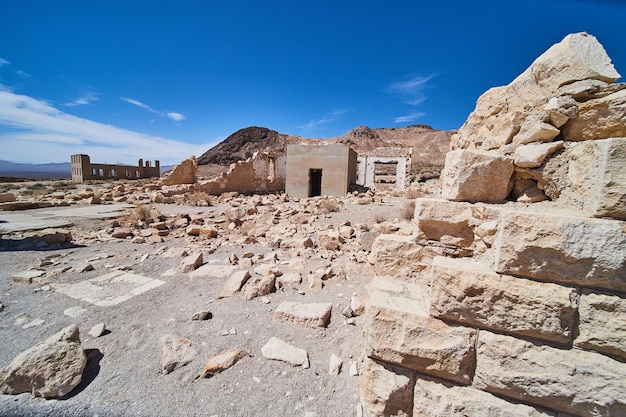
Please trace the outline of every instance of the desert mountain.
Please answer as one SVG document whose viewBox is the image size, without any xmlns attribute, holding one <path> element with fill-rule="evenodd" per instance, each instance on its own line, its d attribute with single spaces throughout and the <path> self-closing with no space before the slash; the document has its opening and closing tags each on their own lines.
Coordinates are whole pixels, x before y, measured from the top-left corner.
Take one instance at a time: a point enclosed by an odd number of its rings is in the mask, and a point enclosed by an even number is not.
<svg viewBox="0 0 626 417">
<path fill-rule="evenodd" d="M 432 170 L 439 170 L 443 167 L 446 153 L 449 149 L 451 136 L 457 131 L 451 130 L 436 130 L 427 125 L 413 125 L 408 127 L 398 128 L 380 128 L 374 129 L 364 126 L 359 126 L 340 136 L 328 139 L 306 138 L 284 134 L 262 127 L 248 127 L 237 131 L 220 143 L 206 152 L 198 158 L 199 165 L 218 169 L 249 157 L 255 152 L 263 152 L 280 153 L 285 152 L 287 144 L 309 144 L 342 143 L 350 147 L 360 155 L 364 155 L 380 148 L 412 148 L 412 169 L 414 173 Z"/>
</svg>

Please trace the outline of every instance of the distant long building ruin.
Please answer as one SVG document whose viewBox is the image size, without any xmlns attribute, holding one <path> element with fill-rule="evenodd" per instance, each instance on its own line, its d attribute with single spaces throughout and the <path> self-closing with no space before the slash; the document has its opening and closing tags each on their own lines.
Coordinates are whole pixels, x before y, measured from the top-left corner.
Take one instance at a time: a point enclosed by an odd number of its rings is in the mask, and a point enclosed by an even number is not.
<svg viewBox="0 0 626 417">
<path fill-rule="evenodd" d="M 81 183 L 88 180 L 109 179 L 136 179 L 154 177 L 160 177 L 160 162 L 155 159 L 155 167 L 151 166 L 150 161 L 143 162 L 143 159 L 139 159 L 138 166 L 105 164 L 95 164 L 91 163 L 89 155 L 81 154 L 71 155 L 71 162 L 72 180 L 77 183 Z"/>
</svg>

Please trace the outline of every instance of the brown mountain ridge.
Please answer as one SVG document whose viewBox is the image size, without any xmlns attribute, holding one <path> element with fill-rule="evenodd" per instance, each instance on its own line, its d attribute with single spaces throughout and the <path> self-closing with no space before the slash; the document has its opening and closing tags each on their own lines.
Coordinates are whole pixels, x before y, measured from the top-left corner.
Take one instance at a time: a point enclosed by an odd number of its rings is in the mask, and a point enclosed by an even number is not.
<svg viewBox="0 0 626 417">
<path fill-rule="evenodd" d="M 451 137 L 457 130 L 437 130 L 427 125 L 418 124 L 400 128 L 380 128 L 372 129 L 366 126 L 359 126 L 340 136 L 327 139 L 309 138 L 285 134 L 263 127 L 252 126 L 238 130 L 217 145 L 207 151 L 198 158 L 201 175 L 214 174 L 233 163 L 247 158 L 258 152 L 284 153 L 288 144 L 320 144 L 341 143 L 350 147 L 360 155 L 365 155 L 381 148 L 412 148 L 411 167 L 411 174 L 418 175 L 425 172 L 438 172 L 443 167 L 446 153 L 449 149 Z"/>
</svg>

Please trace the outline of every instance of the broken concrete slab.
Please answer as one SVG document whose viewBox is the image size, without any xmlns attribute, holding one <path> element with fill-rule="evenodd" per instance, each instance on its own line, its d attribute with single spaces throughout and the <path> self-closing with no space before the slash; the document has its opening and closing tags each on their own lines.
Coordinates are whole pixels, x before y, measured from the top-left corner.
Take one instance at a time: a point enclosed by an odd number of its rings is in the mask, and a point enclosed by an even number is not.
<svg viewBox="0 0 626 417">
<path fill-rule="evenodd" d="M 122 302 L 155 288 L 165 283 L 164 281 L 135 274 L 124 271 L 117 270 L 99 277 L 69 285 L 56 284 L 54 287 L 57 291 L 72 298 L 81 300 L 95 305 L 104 307 L 116 305 Z"/>
</svg>

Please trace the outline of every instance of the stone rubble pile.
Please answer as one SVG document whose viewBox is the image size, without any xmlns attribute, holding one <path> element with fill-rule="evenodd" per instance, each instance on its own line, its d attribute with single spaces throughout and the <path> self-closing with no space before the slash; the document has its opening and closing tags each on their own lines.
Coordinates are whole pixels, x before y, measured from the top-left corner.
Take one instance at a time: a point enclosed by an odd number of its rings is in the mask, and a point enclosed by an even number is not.
<svg viewBox="0 0 626 417">
<path fill-rule="evenodd" d="M 602 47 L 593 36 L 583 33 L 570 35 L 539 58 L 508 86 L 494 88 L 480 97 L 475 110 L 454 139 L 442 176 L 442 199 L 417 198 L 411 235 L 381 234 L 375 241 L 369 258 L 377 274 L 370 285 L 366 316 L 366 359 L 361 382 L 361 401 L 366 416 L 503 416 L 614 416 L 626 414 L 626 206 L 626 85 L 612 83 L 619 77 Z M 489 204 L 510 199 L 507 204 Z"/>
</svg>

